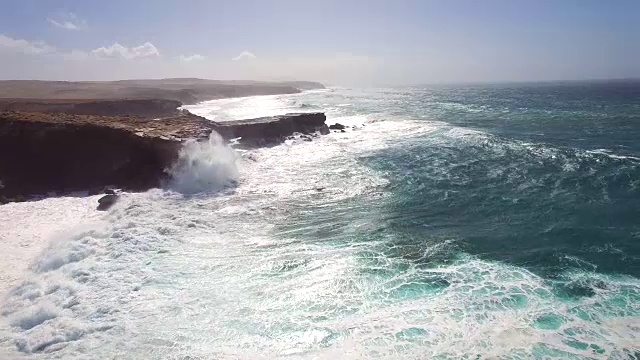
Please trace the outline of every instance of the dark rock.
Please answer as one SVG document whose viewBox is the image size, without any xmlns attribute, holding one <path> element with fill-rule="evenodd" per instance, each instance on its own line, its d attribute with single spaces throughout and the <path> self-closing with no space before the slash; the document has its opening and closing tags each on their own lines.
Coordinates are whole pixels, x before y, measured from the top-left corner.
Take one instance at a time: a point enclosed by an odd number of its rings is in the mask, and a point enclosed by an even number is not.
<svg viewBox="0 0 640 360">
<path fill-rule="evenodd" d="M 347 127 L 339 123 L 336 123 L 329 126 L 329 129 L 336 130 L 343 130 Z"/>
<path fill-rule="evenodd" d="M 297 133 L 308 135 L 319 131 L 322 134 L 326 134 L 330 131 L 325 123 L 327 117 L 322 113 L 292 113 L 285 115 L 227 122 L 223 123 L 216 123 L 215 130 L 226 139 L 241 138 L 240 143 L 251 146 L 257 146 L 284 142 L 287 137 Z"/>
<path fill-rule="evenodd" d="M 177 157 L 182 145 L 178 140 L 164 139 L 157 135 L 146 137 L 137 136 L 134 131 L 146 124 L 131 124 L 129 129 L 123 124 L 117 123 L 118 118 L 110 118 L 114 127 L 100 123 L 89 123 L 89 118 L 64 118 L 68 115 L 58 114 L 46 119 L 46 114 L 28 114 L 18 113 L 8 117 L 0 116 L 0 171 L 4 186 L 0 193 L 8 198 L 19 198 L 18 195 L 27 196 L 56 192 L 60 194 L 78 191 L 102 192 L 105 186 L 113 185 L 119 188 L 135 191 L 158 187 L 166 176 L 165 169 L 169 167 Z"/>
<path fill-rule="evenodd" d="M 117 195 L 117 193 L 116 189 L 109 187 L 107 187 L 106 189 L 105 187 L 104 194 L 111 195 Z"/>
<path fill-rule="evenodd" d="M 347 132 L 343 129 L 339 131 L 342 133 L 344 133 Z"/>
<path fill-rule="evenodd" d="M 119 197 L 118 195 L 114 194 L 109 194 L 102 197 L 98 200 L 99 204 L 97 208 L 97 210 L 103 211 L 107 210 L 112 206 L 115 204 Z"/>
</svg>

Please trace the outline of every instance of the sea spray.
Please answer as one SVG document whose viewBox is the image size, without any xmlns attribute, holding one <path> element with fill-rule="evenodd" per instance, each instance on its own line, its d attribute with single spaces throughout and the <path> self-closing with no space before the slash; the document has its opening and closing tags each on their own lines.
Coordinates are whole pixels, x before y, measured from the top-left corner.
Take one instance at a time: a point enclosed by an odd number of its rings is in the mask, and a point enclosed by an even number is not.
<svg viewBox="0 0 640 360">
<path fill-rule="evenodd" d="M 239 174 L 237 163 L 239 156 L 232 148 L 225 144 L 225 140 L 216 132 L 212 132 L 208 141 L 199 142 L 195 140 L 190 140 L 186 142 L 180 152 L 178 159 L 170 170 L 171 179 L 169 187 L 183 194 L 192 194 L 202 192 L 218 191 L 236 184 Z"/>
</svg>

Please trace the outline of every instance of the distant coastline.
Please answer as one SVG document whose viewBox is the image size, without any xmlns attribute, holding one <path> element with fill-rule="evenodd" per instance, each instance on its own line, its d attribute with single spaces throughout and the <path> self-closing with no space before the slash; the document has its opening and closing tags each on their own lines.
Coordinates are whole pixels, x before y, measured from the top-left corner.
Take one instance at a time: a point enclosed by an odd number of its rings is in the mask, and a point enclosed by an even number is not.
<svg viewBox="0 0 640 360">
<path fill-rule="evenodd" d="M 152 79 L 105 81 L 86 81 L 78 82 L 56 81 L 26 80 L 0 80 L 0 99 L 33 99 L 58 101 L 65 100 L 146 100 L 155 99 L 180 101 L 184 105 L 194 104 L 203 101 L 225 98 L 261 95 L 268 95 L 298 93 L 304 90 L 319 89 L 325 88 L 322 83 L 303 81 L 275 82 L 241 81 L 225 81 L 191 78 L 171 78 L 167 79 Z"/>
</svg>

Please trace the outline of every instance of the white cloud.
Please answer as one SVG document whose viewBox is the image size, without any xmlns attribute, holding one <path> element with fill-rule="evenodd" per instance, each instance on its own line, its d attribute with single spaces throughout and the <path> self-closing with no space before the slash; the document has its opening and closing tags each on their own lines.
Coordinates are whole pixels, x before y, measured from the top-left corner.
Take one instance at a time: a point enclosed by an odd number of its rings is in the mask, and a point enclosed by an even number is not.
<svg viewBox="0 0 640 360">
<path fill-rule="evenodd" d="M 157 48 L 149 42 L 147 42 L 142 45 L 135 47 L 128 48 L 116 43 L 108 47 L 102 47 L 92 50 L 93 55 L 103 58 L 119 58 L 130 59 L 150 57 L 159 57 L 160 54 Z"/>
<path fill-rule="evenodd" d="M 75 49 L 69 52 L 61 54 L 66 60 L 87 60 L 90 56 L 90 54 L 84 51 Z"/>
<path fill-rule="evenodd" d="M 61 12 L 48 17 L 47 20 L 48 22 L 56 27 L 68 30 L 82 30 L 87 28 L 87 22 L 78 18 L 76 14 L 69 12 L 70 13 Z"/>
<path fill-rule="evenodd" d="M 246 51 L 240 54 L 235 61 L 205 57 L 199 54 L 190 53 L 172 57 L 162 56 L 156 47 L 148 42 L 136 47 L 127 47 L 118 43 L 92 50 L 88 49 L 59 49 L 44 43 L 10 38 L 0 34 L 0 78 L 34 78 L 54 80 L 107 80 L 133 78 L 186 77 L 196 77 L 226 80 L 314 80 L 334 84 L 348 85 L 371 84 L 382 72 L 383 61 L 363 55 L 346 53 L 330 54 L 319 54 L 315 56 L 288 56 L 280 54 L 274 57 L 265 55 L 258 57 Z M 104 59 L 121 60 L 123 61 L 109 61 Z M 152 59 L 154 61 L 134 61 Z"/>
<path fill-rule="evenodd" d="M 255 59 L 256 57 L 256 55 L 248 51 L 243 51 L 237 56 L 231 59 L 235 61 L 236 61 L 244 59 Z"/>
<path fill-rule="evenodd" d="M 139 46 L 128 48 L 116 43 L 108 47 L 102 47 L 89 51 L 85 51 L 76 49 L 70 50 L 66 50 L 58 49 L 41 41 L 30 41 L 22 39 L 15 39 L 6 35 L 0 34 L 0 52 L 10 52 L 19 54 L 36 55 L 53 55 L 60 56 L 67 60 L 87 60 L 92 57 L 95 58 L 117 58 L 130 59 L 156 57 L 160 56 L 158 49 L 151 43 L 147 42 Z M 184 57 L 184 61 L 192 61 L 205 59 L 198 54 Z"/>
<path fill-rule="evenodd" d="M 23 53 L 28 54 L 41 54 L 55 52 L 56 50 L 55 48 L 41 41 L 29 41 L 21 39 L 14 39 L 10 37 L 0 34 L 0 49 L 3 49 L 15 52 Z"/>
<path fill-rule="evenodd" d="M 206 59 L 204 56 L 198 54 L 194 54 L 192 55 L 187 56 L 185 55 L 180 55 L 178 59 L 182 62 L 190 63 L 188 62 L 202 61 Z"/>
</svg>

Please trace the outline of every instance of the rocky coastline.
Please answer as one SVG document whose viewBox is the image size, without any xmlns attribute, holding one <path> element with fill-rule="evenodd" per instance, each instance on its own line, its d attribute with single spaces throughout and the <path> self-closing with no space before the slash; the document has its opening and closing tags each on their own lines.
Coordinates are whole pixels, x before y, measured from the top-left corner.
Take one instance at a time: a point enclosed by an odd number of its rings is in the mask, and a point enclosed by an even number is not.
<svg viewBox="0 0 640 360">
<path fill-rule="evenodd" d="M 324 113 L 301 113 L 221 123 L 217 123 L 177 108 L 183 104 L 175 99 L 45 99 L 12 99 L 0 99 L 0 203 L 25 200 L 34 196 L 48 196 L 79 192 L 99 193 L 109 186 L 129 191 L 141 191 L 160 186 L 167 178 L 167 171 L 176 160 L 183 143 L 189 139 L 206 140 L 213 130 L 226 139 L 240 138 L 239 142 L 245 147 L 262 146 L 279 143 L 293 134 L 329 134 Z"/>
</svg>

